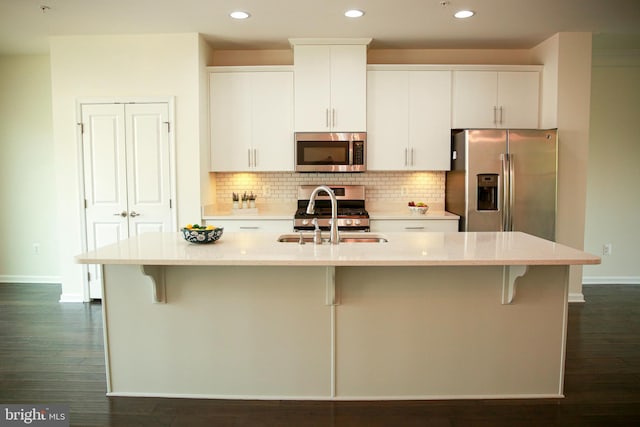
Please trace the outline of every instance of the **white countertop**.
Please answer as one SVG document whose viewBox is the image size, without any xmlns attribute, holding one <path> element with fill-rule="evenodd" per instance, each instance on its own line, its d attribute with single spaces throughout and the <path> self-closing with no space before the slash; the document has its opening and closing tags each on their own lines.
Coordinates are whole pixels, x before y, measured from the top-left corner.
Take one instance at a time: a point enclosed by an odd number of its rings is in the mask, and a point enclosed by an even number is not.
<svg viewBox="0 0 640 427">
<path fill-rule="evenodd" d="M 549 265 L 600 264 L 600 257 L 519 232 L 442 233 L 438 232 L 420 233 L 383 233 L 389 242 L 383 243 L 342 243 L 338 245 L 325 244 L 321 245 L 277 242 L 278 233 L 249 233 L 233 232 L 225 233 L 218 242 L 207 244 L 194 244 L 186 242 L 179 233 L 147 233 L 77 256 L 76 262 L 89 264 L 189 265 L 218 265 L 367 266 L 422 266 L 507 265 Z"/>
</svg>

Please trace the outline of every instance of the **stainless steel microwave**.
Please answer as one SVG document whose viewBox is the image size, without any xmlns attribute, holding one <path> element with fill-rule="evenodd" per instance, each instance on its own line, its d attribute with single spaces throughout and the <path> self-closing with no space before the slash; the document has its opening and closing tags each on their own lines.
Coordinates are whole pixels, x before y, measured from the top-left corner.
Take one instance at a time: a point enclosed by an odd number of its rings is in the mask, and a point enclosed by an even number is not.
<svg viewBox="0 0 640 427">
<path fill-rule="evenodd" d="M 324 132 L 320 133 L 306 132 L 297 132 L 295 136 L 295 156 L 296 162 L 295 171 L 300 172 L 366 172 L 366 133 L 354 133 L 344 132 L 336 133 Z"/>
</svg>

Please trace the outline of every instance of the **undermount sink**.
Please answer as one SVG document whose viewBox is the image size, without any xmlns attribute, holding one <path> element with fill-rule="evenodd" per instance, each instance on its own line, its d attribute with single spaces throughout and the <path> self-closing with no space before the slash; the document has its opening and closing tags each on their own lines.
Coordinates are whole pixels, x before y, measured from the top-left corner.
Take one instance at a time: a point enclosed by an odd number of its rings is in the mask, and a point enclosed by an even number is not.
<svg viewBox="0 0 640 427">
<path fill-rule="evenodd" d="M 339 235 L 340 236 L 339 243 L 384 243 L 388 242 L 386 236 L 376 233 L 363 232 L 363 233 L 344 232 Z M 295 243 L 300 243 L 300 233 L 284 234 L 278 237 L 277 242 Z M 309 243 L 313 244 L 313 233 L 309 232 L 302 232 L 302 238 L 304 243 Z M 329 236 L 322 233 L 322 243 L 329 243 Z"/>
</svg>

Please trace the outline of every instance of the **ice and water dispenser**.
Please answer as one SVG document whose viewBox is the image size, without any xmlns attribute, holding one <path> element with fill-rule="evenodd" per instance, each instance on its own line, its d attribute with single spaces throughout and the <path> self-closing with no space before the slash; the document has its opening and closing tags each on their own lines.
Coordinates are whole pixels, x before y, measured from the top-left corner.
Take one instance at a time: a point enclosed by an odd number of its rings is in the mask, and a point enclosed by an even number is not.
<svg viewBox="0 0 640 427">
<path fill-rule="evenodd" d="M 498 211 L 498 174 L 477 174 L 477 211 Z"/>
</svg>

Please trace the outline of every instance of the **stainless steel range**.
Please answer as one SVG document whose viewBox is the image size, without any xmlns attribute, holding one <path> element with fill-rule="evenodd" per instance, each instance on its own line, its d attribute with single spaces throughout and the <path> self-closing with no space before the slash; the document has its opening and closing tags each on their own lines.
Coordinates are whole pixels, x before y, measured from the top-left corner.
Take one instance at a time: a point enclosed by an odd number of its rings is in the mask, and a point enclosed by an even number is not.
<svg viewBox="0 0 640 427">
<path fill-rule="evenodd" d="M 336 196 L 337 202 L 337 223 L 339 231 L 369 231 L 369 215 L 365 208 L 365 187 L 357 185 L 333 185 L 329 186 Z M 306 214 L 311 194 L 318 185 L 311 185 L 298 187 L 298 195 L 297 210 L 294 216 L 294 231 L 313 230 L 315 228 L 312 222 L 313 218 L 318 218 L 318 224 L 321 230 L 329 230 L 331 223 L 331 201 L 327 192 L 323 191 L 319 192 L 315 202 L 315 214 Z"/>
</svg>

